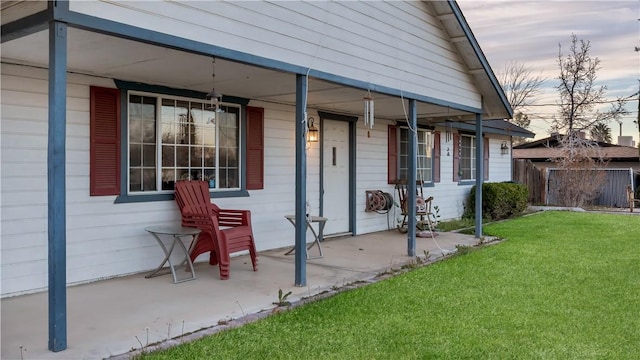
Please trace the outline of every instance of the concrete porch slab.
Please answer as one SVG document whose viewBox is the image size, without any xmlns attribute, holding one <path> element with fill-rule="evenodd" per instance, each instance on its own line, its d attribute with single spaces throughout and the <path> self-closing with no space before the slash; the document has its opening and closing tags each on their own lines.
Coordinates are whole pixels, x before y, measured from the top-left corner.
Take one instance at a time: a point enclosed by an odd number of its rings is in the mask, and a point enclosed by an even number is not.
<svg viewBox="0 0 640 360">
<path fill-rule="evenodd" d="M 368 280 L 393 268 L 398 268 L 412 260 L 407 254 L 407 236 L 394 230 L 362 235 L 328 239 L 322 243 L 324 258 L 307 260 L 307 287 L 294 287 L 294 256 L 283 254 L 289 249 L 278 249 L 259 253 L 258 272 L 253 272 L 249 256 L 232 257 L 230 280 L 220 280 L 218 269 L 203 262 L 195 264 L 196 280 L 173 284 L 170 275 L 147 279 L 141 274 L 67 287 L 67 349 L 56 354 L 47 350 L 48 334 L 48 301 L 47 292 L 1 299 L 1 359 L 100 359 L 126 353 L 132 350 L 216 325 L 222 322 L 274 308 L 273 302 L 278 300 L 278 290 L 293 291 L 288 300 L 295 300 L 319 294 L 327 290 L 357 281 Z M 422 256 L 428 250 L 432 257 L 441 257 L 442 251 L 454 251 L 456 245 L 473 245 L 478 242 L 473 236 L 456 233 L 440 233 L 436 238 L 417 238 L 417 255 Z"/>
</svg>

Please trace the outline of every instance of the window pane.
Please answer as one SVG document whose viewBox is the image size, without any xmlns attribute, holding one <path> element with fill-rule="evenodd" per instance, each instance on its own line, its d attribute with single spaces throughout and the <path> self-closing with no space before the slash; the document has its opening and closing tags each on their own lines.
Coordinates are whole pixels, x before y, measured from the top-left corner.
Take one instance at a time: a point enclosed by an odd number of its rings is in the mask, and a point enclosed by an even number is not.
<svg viewBox="0 0 640 360">
<path fill-rule="evenodd" d="M 156 172 L 155 168 L 153 169 L 144 169 L 143 172 L 143 191 L 155 191 L 156 189 Z"/>
<path fill-rule="evenodd" d="M 154 167 L 155 169 L 156 161 L 156 148 L 155 144 L 151 145 L 144 145 L 143 148 L 143 166 L 146 167 Z"/>
<path fill-rule="evenodd" d="M 144 98 L 143 96 L 143 118 L 147 120 L 155 119 L 156 117 L 156 110 L 155 112 L 157 99 L 154 97 L 149 97 L 145 96 Z"/>
<path fill-rule="evenodd" d="M 192 168 L 195 167 L 202 167 L 202 157 L 203 149 L 200 147 L 190 147 L 190 165 Z"/>
<path fill-rule="evenodd" d="M 183 180 L 190 180 L 190 174 L 188 169 L 176 169 L 176 181 Z"/>
<path fill-rule="evenodd" d="M 214 147 L 207 147 L 205 148 L 204 149 L 204 166 L 207 167 L 215 167 L 216 163 L 215 162 L 216 151 Z"/>
<path fill-rule="evenodd" d="M 175 124 L 172 122 L 164 122 L 163 120 L 162 125 L 162 142 L 166 144 L 175 144 L 176 139 L 176 135 Z"/>
<path fill-rule="evenodd" d="M 133 142 L 141 142 L 142 140 L 143 135 L 142 128 L 142 120 L 139 118 L 131 118 L 130 116 L 129 123 L 129 140 Z M 131 108 L 136 108 L 135 104 L 131 104 L 133 105 L 129 107 Z"/>
<path fill-rule="evenodd" d="M 228 157 L 227 164 L 228 167 L 234 167 L 234 168 L 238 167 L 238 157 L 237 150 L 234 148 L 230 149 L 228 149 L 228 154 L 227 152 Z"/>
<path fill-rule="evenodd" d="M 220 156 L 219 161 L 219 166 L 221 167 L 225 167 L 225 169 L 228 165 L 228 154 L 229 150 L 225 148 L 221 148 L 219 151 Z"/>
<path fill-rule="evenodd" d="M 162 166 L 165 167 L 173 167 L 176 165 L 175 162 L 175 146 L 170 146 L 164 145 L 162 148 Z"/>
<path fill-rule="evenodd" d="M 237 177 L 237 173 L 238 173 L 236 169 L 227 169 L 223 170 L 220 170 L 220 188 L 235 188 L 239 187 L 239 185 Z"/>
<path fill-rule="evenodd" d="M 189 147 L 187 146 L 177 146 L 176 149 L 176 166 L 181 167 L 188 167 L 189 165 Z"/>
<path fill-rule="evenodd" d="M 198 145 L 202 145 L 204 142 L 203 133 L 204 127 L 202 126 L 195 126 L 194 130 L 195 132 L 194 139 L 195 137 L 195 144 Z"/>
<path fill-rule="evenodd" d="M 156 125 L 155 120 L 146 120 L 142 122 L 143 130 L 143 142 L 150 143 L 155 143 L 156 131 Z"/>
<path fill-rule="evenodd" d="M 213 169 L 205 169 L 205 178 L 208 182 L 209 184 L 209 188 L 216 188 L 215 170 Z"/>
<path fill-rule="evenodd" d="M 162 172 L 162 190 L 174 190 L 175 180 L 175 170 L 173 169 L 163 169 Z"/>
<path fill-rule="evenodd" d="M 407 143 L 408 141 L 408 129 L 404 128 L 401 128 L 400 131 L 400 141 L 403 142 Z"/>
<path fill-rule="evenodd" d="M 135 169 L 130 169 L 129 176 L 129 180 L 130 184 L 129 189 L 132 192 L 141 191 L 142 189 L 142 170 L 138 168 L 133 168 Z"/>
<path fill-rule="evenodd" d="M 138 167 L 142 166 L 142 161 L 141 163 L 142 155 L 142 145 L 138 144 L 131 144 L 130 146 L 129 163 L 130 167 Z"/>
</svg>

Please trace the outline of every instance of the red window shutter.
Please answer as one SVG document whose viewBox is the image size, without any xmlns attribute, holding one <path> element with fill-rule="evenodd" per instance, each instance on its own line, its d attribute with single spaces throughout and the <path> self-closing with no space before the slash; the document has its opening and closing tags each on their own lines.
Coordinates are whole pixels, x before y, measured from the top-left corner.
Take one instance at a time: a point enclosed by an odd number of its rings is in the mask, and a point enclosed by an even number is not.
<svg viewBox="0 0 640 360">
<path fill-rule="evenodd" d="M 483 137 L 483 148 L 484 162 L 483 166 L 484 170 L 484 180 L 487 181 L 489 180 L 489 138 L 487 137 Z"/>
<path fill-rule="evenodd" d="M 121 173 L 120 162 L 120 121 L 120 93 L 118 89 L 95 87 L 91 86 L 90 91 L 90 196 L 116 195 L 120 194 L 120 177 Z"/>
<path fill-rule="evenodd" d="M 453 181 L 455 182 L 459 181 L 459 174 L 460 148 L 460 135 L 458 134 L 453 134 Z"/>
<path fill-rule="evenodd" d="M 388 184 L 393 184 L 397 180 L 398 174 L 397 175 L 398 167 L 398 146 L 397 131 L 397 127 L 393 125 L 389 125 L 388 128 Z"/>
<path fill-rule="evenodd" d="M 434 182 L 440 182 L 441 177 L 440 179 L 441 170 L 440 172 L 441 151 L 440 132 L 435 132 L 434 135 L 434 148 L 433 179 Z"/>
<path fill-rule="evenodd" d="M 255 190 L 264 188 L 264 109 L 255 107 L 247 107 L 246 111 L 247 115 L 246 158 L 246 186 L 247 190 Z"/>
</svg>

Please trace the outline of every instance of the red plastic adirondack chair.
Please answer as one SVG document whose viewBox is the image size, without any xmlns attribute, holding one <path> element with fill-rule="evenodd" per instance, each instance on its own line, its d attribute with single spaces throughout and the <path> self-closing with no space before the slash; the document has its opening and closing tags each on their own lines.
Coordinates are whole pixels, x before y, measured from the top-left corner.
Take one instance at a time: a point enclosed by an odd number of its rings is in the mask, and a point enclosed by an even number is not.
<svg viewBox="0 0 640 360">
<path fill-rule="evenodd" d="M 243 210 L 221 209 L 210 201 L 208 183 L 204 181 L 194 180 L 177 181 L 175 188 L 175 198 L 181 212 L 183 226 L 196 227 L 200 229 L 201 233 L 196 243 L 190 251 L 190 257 L 193 262 L 201 254 L 210 252 L 209 264 L 219 266 L 221 279 L 229 279 L 230 254 L 245 250 L 249 251 L 254 271 L 257 271 L 257 254 L 251 224 L 250 210 Z"/>
</svg>

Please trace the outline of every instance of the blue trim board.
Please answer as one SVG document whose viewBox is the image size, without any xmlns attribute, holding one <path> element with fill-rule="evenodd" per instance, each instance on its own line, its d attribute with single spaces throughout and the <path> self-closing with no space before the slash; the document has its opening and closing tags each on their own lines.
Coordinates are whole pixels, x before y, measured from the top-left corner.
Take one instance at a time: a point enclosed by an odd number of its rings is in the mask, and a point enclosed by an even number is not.
<svg viewBox="0 0 640 360">
<path fill-rule="evenodd" d="M 415 132 L 409 132 L 413 135 L 409 137 L 407 153 L 411 155 L 408 163 L 407 176 L 407 197 L 408 204 L 415 204 L 417 195 L 416 189 L 417 173 L 417 136 Z M 416 206 L 407 206 L 408 210 L 407 255 L 412 257 L 416 255 Z M 417 125 L 417 105 L 416 100 L 410 99 L 408 104 L 409 120 L 411 128 L 415 129 Z"/>
<path fill-rule="evenodd" d="M 307 230 L 306 215 L 306 193 L 307 171 L 306 134 L 307 129 L 306 116 L 306 110 L 308 86 L 308 77 L 299 73 L 296 77 L 296 83 L 295 140 L 295 168 L 296 166 L 295 178 L 295 257 L 294 261 L 295 265 L 295 278 L 294 282 L 295 286 L 306 286 L 307 282 L 306 275 L 306 234 Z"/>
<path fill-rule="evenodd" d="M 175 199 L 174 194 L 166 194 L 130 195 L 126 194 L 117 196 L 113 204 L 126 203 L 153 202 L 156 201 L 172 201 Z M 228 198 L 249 197 L 249 192 L 246 190 L 234 190 L 232 191 L 225 191 L 211 192 L 210 195 L 211 198 Z"/>
<path fill-rule="evenodd" d="M 339 114 L 323 111 L 317 111 L 319 117 L 320 117 L 321 121 L 324 119 L 343 121 L 352 122 L 357 122 L 358 118 L 357 116 L 354 116 Z"/>
<path fill-rule="evenodd" d="M 169 95 L 199 99 L 205 99 L 208 93 L 186 89 L 173 88 L 165 86 L 148 84 L 144 83 L 125 81 L 127 80 L 114 79 L 115 84 L 118 89 L 146 92 Z M 227 96 L 223 95 L 222 102 L 233 103 L 245 106 L 249 103 L 250 99 L 234 96 Z"/>
<path fill-rule="evenodd" d="M 482 226 L 482 220 L 483 216 L 482 211 L 482 200 L 483 196 L 482 191 L 482 186 L 484 179 L 484 141 L 478 140 L 476 143 L 476 172 L 475 213 L 475 238 L 481 238 L 483 233 Z M 482 114 L 478 113 L 476 116 L 475 131 L 476 129 L 476 139 L 482 139 Z"/>
<path fill-rule="evenodd" d="M 324 145 L 324 136 L 325 128 L 323 118 L 319 111 L 318 113 L 320 120 L 320 125 L 319 123 L 320 128 L 319 139 L 319 149 L 320 153 L 319 160 L 319 185 L 318 189 L 319 199 L 319 215 L 324 217 L 324 195 L 323 197 L 324 173 L 323 171 L 324 167 L 324 161 L 325 161 L 323 153 Z"/>
<path fill-rule="evenodd" d="M 357 143 L 356 132 L 356 121 L 350 121 L 349 124 L 349 192 L 349 229 L 352 235 L 355 236 L 357 232 L 357 228 L 356 197 L 356 193 L 357 189 L 356 184 L 357 155 L 356 148 Z"/>
<path fill-rule="evenodd" d="M 49 20 L 51 15 L 49 10 L 44 10 L 15 21 L 2 25 L 0 29 L 1 37 L 0 43 L 3 43 L 36 33 L 45 30 L 49 27 Z"/>
<path fill-rule="evenodd" d="M 48 349 L 55 352 L 67 349 L 66 264 L 66 166 L 66 122 L 67 72 L 67 24 L 59 22 L 51 22 L 49 26 L 49 50 L 48 113 L 48 157 L 47 161 L 48 195 L 48 304 L 49 313 L 48 324 L 49 328 Z"/>
</svg>

